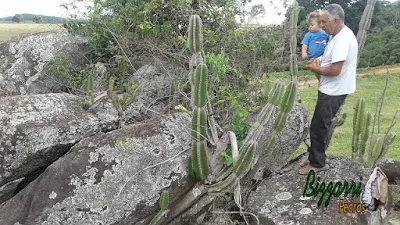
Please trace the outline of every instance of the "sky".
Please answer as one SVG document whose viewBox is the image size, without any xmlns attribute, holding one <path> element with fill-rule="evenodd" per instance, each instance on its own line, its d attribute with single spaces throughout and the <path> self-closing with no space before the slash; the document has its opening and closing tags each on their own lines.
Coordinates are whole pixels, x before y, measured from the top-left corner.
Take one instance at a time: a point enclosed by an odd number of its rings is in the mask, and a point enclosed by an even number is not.
<svg viewBox="0 0 400 225">
<path fill-rule="evenodd" d="M 59 6 L 63 3 L 70 2 L 73 0 L 0 0 L 0 17 L 11 16 L 18 14 L 27 13 L 53 16 L 68 17 L 68 12 L 64 9 Z M 251 5 L 263 4 L 266 10 L 265 17 L 259 18 L 257 22 L 263 24 L 276 24 L 282 22 L 284 19 L 284 13 L 285 11 L 282 4 L 282 0 L 272 0 L 273 6 L 270 4 L 271 0 L 252 0 Z M 279 11 L 283 14 L 278 15 Z M 389 0 L 392 2 L 397 0 Z"/>
<path fill-rule="evenodd" d="M 68 15 L 67 11 L 59 6 L 63 3 L 70 2 L 72 0 L 0 0 L 0 17 L 12 16 L 16 14 L 28 13 L 52 16 L 56 16 L 67 17 Z M 266 10 L 266 16 L 259 21 L 265 23 L 269 21 L 273 23 L 279 22 L 283 19 L 283 15 L 279 17 L 277 14 L 275 9 L 268 3 L 270 0 L 252 0 L 251 5 L 256 4 L 260 4 L 264 3 Z M 281 0 L 272 0 L 276 5 L 282 5 Z M 278 9 L 283 10 L 283 6 Z"/>
</svg>

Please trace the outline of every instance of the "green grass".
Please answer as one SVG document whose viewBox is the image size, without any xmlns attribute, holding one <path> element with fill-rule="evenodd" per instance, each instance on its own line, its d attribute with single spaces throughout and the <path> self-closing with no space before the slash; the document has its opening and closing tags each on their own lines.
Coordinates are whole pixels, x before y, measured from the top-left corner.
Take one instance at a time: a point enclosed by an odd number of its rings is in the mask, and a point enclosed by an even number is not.
<svg viewBox="0 0 400 225">
<path fill-rule="evenodd" d="M 2 42 L 10 39 L 21 34 L 30 34 L 48 31 L 53 30 L 62 29 L 61 25 L 55 24 L 0 24 L 0 42 Z"/>
<path fill-rule="evenodd" d="M 348 114 L 345 123 L 341 126 L 336 128 L 327 151 L 327 155 L 344 156 L 351 157 L 353 127 L 352 129 L 354 109 L 353 108 L 360 97 L 366 98 L 366 109 L 372 114 L 371 128 L 377 100 L 379 96 L 380 96 L 385 85 L 385 75 L 377 75 L 373 76 L 365 76 L 361 78 L 357 78 L 357 89 L 355 93 L 348 96 L 342 111 Z M 398 88 L 400 85 L 400 73 L 393 73 L 391 75 L 383 106 L 381 112 L 381 133 L 385 133 L 389 126 L 396 111 L 400 109 L 400 92 Z M 303 106 L 310 112 L 310 122 L 313 113 L 317 97 L 318 88 L 316 87 L 305 88 L 300 90 L 301 97 Z M 385 157 L 400 161 L 400 139 L 397 137 L 390 147 L 388 152 Z M 396 132 L 398 137 L 400 134 L 400 124 L 397 123 L 391 130 Z M 295 154 L 296 155 L 306 151 L 306 147 L 303 143 Z M 369 141 L 366 146 L 369 147 Z M 375 127 L 375 135 L 377 129 Z M 399 112 L 398 119 L 400 116 Z"/>
</svg>

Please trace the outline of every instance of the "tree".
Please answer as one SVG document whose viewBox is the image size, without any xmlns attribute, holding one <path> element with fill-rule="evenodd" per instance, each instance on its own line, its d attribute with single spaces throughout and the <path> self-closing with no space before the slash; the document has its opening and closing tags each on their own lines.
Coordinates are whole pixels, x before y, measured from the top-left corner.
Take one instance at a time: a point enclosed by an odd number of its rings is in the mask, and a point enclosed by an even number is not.
<svg viewBox="0 0 400 225">
<path fill-rule="evenodd" d="M 20 23 L 23 21 L 23 17 L 19 14 L 15 14 L 15 15 L 12 20 L 13 22 Z"/>
<path fill-rule="evenodd" d="M 34 23 L 42 23 L 43 21 L 42 22 L 42 17 L 39 15 L 35 15 L 32 20 Z"/>
</svg>

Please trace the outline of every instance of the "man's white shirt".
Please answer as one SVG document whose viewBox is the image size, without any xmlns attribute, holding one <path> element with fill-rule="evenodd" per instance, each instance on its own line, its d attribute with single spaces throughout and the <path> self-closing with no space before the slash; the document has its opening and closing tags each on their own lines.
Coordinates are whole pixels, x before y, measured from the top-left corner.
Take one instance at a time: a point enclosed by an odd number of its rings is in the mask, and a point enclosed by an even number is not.
<svg viewBox="0 0 400 225">
<path fill-rule="evenodd" d="M 356 73 L 358 50 L 358 44 L 356 38 L 351 29 L 350 30 L 346 25 L 340 32 L 330 39 L 326 47 L 323 55 L 321 59 L 321 67 L 327 66 L 336 62 L 344 61 L 342 69 L 338 76 L 325 76 L 321 73 L 320 80 L 320 85 L 319 90 L 323 93 L 328 95 L 335 96 L 354 93 L 356 89 Z"/>
</svg>

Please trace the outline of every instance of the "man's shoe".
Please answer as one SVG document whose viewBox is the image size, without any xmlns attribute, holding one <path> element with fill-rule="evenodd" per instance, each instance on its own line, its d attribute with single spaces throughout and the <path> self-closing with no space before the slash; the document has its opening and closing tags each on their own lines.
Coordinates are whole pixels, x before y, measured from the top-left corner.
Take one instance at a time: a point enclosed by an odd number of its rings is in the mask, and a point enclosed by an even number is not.
<svg viewBox="0 0 400 225">
<path fill-rule="evenodd" d="M 306 175 L 312 170 L 317 174 L 322 171 L 328 170 L 329 168 L 330 167 L 326 164 L 324 167 L 320 168 L 313 167 L 309 165 L 300 169 L 299 172 L 300 175 Z"/>
</svg>

